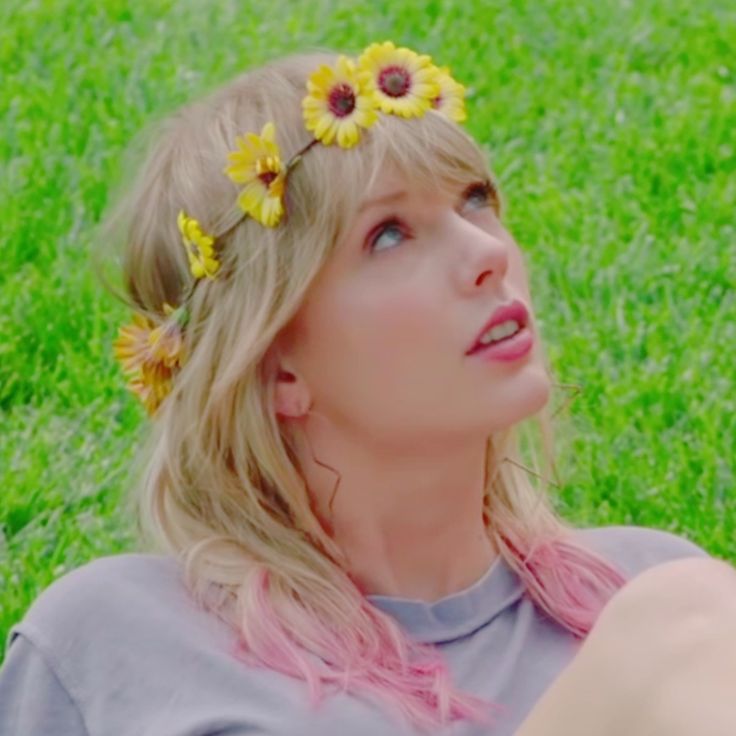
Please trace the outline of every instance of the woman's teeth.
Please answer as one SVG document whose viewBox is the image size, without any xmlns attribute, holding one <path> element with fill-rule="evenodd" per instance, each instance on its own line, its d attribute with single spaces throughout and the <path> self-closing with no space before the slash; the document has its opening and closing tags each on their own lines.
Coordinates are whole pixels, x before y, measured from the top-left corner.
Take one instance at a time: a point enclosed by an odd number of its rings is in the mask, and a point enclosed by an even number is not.
<svg viewBox="0 0 736 736">
<path fill-rule="evenodd" d="M 514 334 L 520 330 L 520 326 L 518 322 L 514 320 L 508 320 L 495 326 L 480 338 L 479 343 L 486 346 L 492 342 L 501 340 Z"/>
</svg>

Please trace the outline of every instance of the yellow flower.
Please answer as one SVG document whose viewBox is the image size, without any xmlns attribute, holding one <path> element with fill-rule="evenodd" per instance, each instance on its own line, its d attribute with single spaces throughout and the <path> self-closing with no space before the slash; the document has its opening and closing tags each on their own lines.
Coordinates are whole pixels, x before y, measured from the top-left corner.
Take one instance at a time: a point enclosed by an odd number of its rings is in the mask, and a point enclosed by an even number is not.
<svg viewBox="0 0 736 736">
<path fill-rule="evenodd" d="M 132 323 L 121 328 L 113 346 L 116 359 L 121 363 L 124 372 L 129 378 L 128 388 L 140 398 L 149 413 L 153 414 L 171 389 L 173 377 L 183 363 L 184 356 L 182 327 L 187 317 L 186 308 L 173 309 L 169 304 L 164 304 L 164 313 L 168 319 L 158 325 L 145 315 L 134 313 Z"/>
<path fill-rule="evenodd" d="M 439 94 L 430 102 L 433 108 L 450 119 L 459 123 L 464 121 L 467 117 L 464 104 L 465 87 L 452 78 L 447 67 L 437 68 L 435 77 L 439 87 Z"/>
<path fill-rule="evenodd" d="M 348 149 L 360 141 L 360 127 L 367 128 L 377 121 L 376 103 L 370 73 L 360 72 L 353 61 L 344 56 L 340 56 L 335 66 L 321 65 L 309 78 L 307 82 L 308 95 L 302 101 L 303 115 L 307 130 L 312 131 L 315 138 L 325 145 L 330 145 L 336 140 L 340 147 Z"/>
<path fill-rule="evenodd" d="M 184 357 L 183 327 L 186 322 L 188 313 L 185 307 L 175 309 L 165 303 L 163 307 L 167 319 L 151 331 L 148 337 L 150 352 L 153 362 L 160 363 L 169 368 L 177 368 L 183 363 Z"/>
<path fill-rule="evenodd" d="M 180 211 L 177 220 L 178 227 L 182 237 L 182 241 L 188 256 L 191 273 L 197 279 L 205 277 L 213 279 L 220 265 L 214 254 L 214 238 L 203 233 L 197 220 L 189 217 L 182 211 Z"/>
<path fill-rule="evenodd" d="M 251 133 L 235 138 L 239 150 L 229 153 L 228 157 L 231 163 L 224 171 L 235 183 L 246 184 L 238 198 L 238 203 L 242 210 L 265 226 L 274 227 L 278 224 L 283 214 L 283 196 L 285 181 L 285 174 L 275 139 L 275 125 L 270 122 L 263 126 L 260 136 Z"/>
<path fill-rule="evenodd" d="M 374 85 L 377 104 L 384 113 L 395 114 L 404 117 L 416 117 L 424 115 L 430 108 L 432 100 L 438 96 L 440 89 L 436 79 L 437 67 L 433 65 L 429 56 L 419 54 L 407 48 L 401 47 L 397 48 L 392 42 L 388 41 L 381 44 L 375 43 L 366 48 L 358 61 L 359 70 L 370 72 Z"/>
<path fill-rule="evenodd" d="M 160 364 L 155 364 L 142 368 L 130 381 L 127 386 L 129 390 L 135 394 L 143 404 L 149 415 L 154 415 L 161 404 L 171 391 L 173 375 L 171 370 Z"/>
</svg>

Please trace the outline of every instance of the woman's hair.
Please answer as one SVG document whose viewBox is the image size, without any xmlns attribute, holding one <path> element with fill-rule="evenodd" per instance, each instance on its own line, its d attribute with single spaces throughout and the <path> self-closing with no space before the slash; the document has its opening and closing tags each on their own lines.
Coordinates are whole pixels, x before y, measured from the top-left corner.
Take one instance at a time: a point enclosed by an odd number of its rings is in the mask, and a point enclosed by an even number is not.
<svg viewBox="0 0 736 736">
<path fill-rule="evenodd" d="M 405 715 L 418 727 L 432 727 L 458 718 L 485 719 L 490 712 L 482 700 L 455 689 L 439 651 L 411 640 L 394 619 L 371 605 L 347 572 L 343 554 L 317 517 L 297 459 L 291 426 L 277 422 L 274 406 L 275 371 L 269 348 L 297 312 L 307 290 L 332 253 L 370 182 L 389 163 L 408 177 L 442 186 L 490 178 L 484 155 L 462 128 L 433 111 L 411 121 L 385 114 L 352 149 L 315 145 L 290 173 L 286 190 L 286 218 L 273 229 L 243 216 L 236 204 L 238 190 L 222 171 L 238 136 L 274 120 L 280 149 L 287 158 L 309 141 L 300 109 L 308 74 L 334 56 L 318 54 L 286 58 L 242 75 L 202 101 L 188 105 L 157 126 L 154 141 L 135 184 L 110 215 L 106 227 L 121 234 L 124 299 L 137 311 L 162 319 L 164 303 L 176 305 L 192 280 L 176 222 L 182 209 L 215 237 L 222 269 L 217 279 L 200 282 L 192 297 L 185 337 L 186 361 L 151 428 L 145 469 L 134 497 L 139 531 L 144 547 L 176 555 L 183 561 L 186 582 L 196 600 L 239 632 L 237 657 L 304 680 L 315 703 L 329 691 L 346 690 L 374 697 Z M 492 435 L 487 442 L 484 518 L 488 532 L 504 559 L 523 579 L 528 596 L 548 615 L 579 638 L 589 632 L 603 606 L 625 580 L 607 561 L 571 540 L 573 529 L 557 516 L 547 495 L 552 453 L 551 421 L 547 409 L 538 414 L 544 468 L 531 459 L 542 480 L 533 482 L 522 466 L 518 428 Z"/>
</svg>

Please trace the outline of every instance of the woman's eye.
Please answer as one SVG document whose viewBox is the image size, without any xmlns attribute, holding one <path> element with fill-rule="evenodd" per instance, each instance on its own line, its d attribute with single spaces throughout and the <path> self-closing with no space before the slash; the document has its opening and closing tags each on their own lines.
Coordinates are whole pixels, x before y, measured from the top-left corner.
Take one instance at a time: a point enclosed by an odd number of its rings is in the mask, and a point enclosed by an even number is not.
<svg viewBox="0 0 736 736">
<path fill-rule="evenodd" d="M 481 182 L 472 185 L 465 190 L 464 197 L 465 204 L 472 209 L 477 209 L 486 207 L 491 205 L 493 200 L 492 193 L 492 188 L 490 184 L 486 182 Z"/>
<path fill-rule="evenodd" d="M 369 247 L 371 251 L 384 250 L 393 246 L 401 242 L 408 237 L 404 227 L 397 220 L 392 220 L 382 223 L 369 237 Z"/>
</svg>

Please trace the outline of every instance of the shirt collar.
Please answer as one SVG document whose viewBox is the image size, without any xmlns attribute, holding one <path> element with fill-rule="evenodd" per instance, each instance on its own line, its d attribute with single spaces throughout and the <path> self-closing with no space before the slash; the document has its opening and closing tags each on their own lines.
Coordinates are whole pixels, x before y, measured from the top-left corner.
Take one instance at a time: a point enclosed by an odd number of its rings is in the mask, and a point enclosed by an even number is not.
<svg viewBox="0 0 736 736">
<path fill-rule="evenodd" d="M 483 576 L 469 587 L 433 602 L 383 595 L 367 595 L 370 603 L 391 616 L 417 641 L 425 643 L 437 643 L 450 641 L 470 634 L 484 626 L 523 595 L 524 586 L 521 580 L 502 557 L 498 556 Z"/>
</svg>

